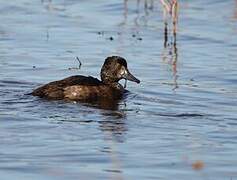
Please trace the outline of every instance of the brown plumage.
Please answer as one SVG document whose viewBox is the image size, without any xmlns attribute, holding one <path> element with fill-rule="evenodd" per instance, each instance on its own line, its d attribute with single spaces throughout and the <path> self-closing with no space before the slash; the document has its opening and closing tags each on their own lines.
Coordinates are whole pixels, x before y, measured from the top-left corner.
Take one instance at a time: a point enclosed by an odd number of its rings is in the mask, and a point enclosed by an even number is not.
<svg viewBox="0 0 237 180">
<path fill-rule="evenodd" d="M 124 79 L 132 81 L 139 83 L 140 81 L 133 76 L 128 70 L 126 60 L 121 57 L 117 56 L 107 57 L 101 70 L 101 81 L 96 78 L 89 76 L 88 77 L 80 75 L 73 76 L 66 78 L 62 80 L 51 82 L 36 89 L 30 94 L 44 98 L 58 100 L 63 99 L 79 101 L 91 101 L 103 99 L 108 99 L 112 100 L 121 98 L 125 90 L 118 82 L 120 79 Z"/>
</svg>

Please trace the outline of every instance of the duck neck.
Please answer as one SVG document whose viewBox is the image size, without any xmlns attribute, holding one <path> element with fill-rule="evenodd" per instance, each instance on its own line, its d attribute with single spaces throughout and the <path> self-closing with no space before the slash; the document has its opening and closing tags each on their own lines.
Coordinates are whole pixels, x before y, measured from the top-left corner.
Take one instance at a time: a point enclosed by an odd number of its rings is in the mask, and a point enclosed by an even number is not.
<svg viewBox="0 0 237 180">
<path fill-rule="evenodd" d="M 123 86 L 119 83 L 117 82 L 102 82 L 105 84 L 116 89 L 120 90 L 124 90 Z"/>
<path fill-rule="evenodd" d="M 116 82 L 112 84 L 111 85 L 111 86 L 117 89 L 122 90 L 124 89 L 122 85 L 120 83 Z"/>
</svg>

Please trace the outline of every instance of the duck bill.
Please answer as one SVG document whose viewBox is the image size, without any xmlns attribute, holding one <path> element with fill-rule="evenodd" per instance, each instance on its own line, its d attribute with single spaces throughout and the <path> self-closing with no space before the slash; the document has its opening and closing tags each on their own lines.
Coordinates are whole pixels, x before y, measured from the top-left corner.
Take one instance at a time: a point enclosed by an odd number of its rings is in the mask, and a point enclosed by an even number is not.
<svg viewBox="0 0 237 180">
<path fill-rule="evenodd" d="M 126 69 L 126 73 L 124 73 L 123 77 L 124 79 L 138 83 L 140 83 L 140 80 L 139 80 L 135 77 L 127 70 Z"/>
</svg>

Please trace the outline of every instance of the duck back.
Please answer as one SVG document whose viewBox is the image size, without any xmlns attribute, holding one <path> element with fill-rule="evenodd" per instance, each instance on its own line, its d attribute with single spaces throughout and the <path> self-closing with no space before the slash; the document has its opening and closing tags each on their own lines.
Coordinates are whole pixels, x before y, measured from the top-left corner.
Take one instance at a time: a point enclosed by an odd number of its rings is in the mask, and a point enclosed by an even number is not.
<svg viewBox="0 0 237 180">
<path fill-rule="evenodd" d="M 77 76 L 73 76 L 57 81 L 51 82 L 36 89 L 31 93 L 33 96 L 37 96 L 46 98 L 51 99 L 61 99 L 65 98 L 65 94 L 64 92 L 66 88 L 73 86 L 80 86 L 84 87 L 97 86 L 103 85 L 103 83 L 99 80 L 90 76 L 89 76 L 75 75 Z"/>
</svg>

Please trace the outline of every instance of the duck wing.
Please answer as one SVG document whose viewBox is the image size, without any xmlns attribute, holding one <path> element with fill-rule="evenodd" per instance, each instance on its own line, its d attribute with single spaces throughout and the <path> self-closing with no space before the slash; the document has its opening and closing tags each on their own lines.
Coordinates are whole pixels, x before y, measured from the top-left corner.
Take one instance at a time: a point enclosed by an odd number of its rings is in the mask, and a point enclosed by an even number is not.
<svg viewBox="0 0 237 180">
<path fill-rule="evenodd" d="M 96 78 L 89 76 L 75 75 L 77 76 L 72 76 L 58 81 L 54 81 L 40 87 L 34 90 L 31 94 L 35 96 L 43 97 L 51 99 L 63 99 L 64 97 L 64 88 L 71 86 L 77 85 L 92 86 L 97 86 L 103 84 L 101 81 Z"/>
</svg>

